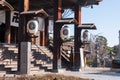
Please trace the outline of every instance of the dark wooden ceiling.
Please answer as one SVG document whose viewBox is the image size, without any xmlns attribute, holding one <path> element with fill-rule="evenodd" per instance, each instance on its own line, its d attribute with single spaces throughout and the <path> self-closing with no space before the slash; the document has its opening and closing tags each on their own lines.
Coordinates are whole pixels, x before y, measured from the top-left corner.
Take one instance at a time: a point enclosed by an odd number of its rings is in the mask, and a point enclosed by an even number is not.
<svg viewBox="0 0 120 80">
<path fill-rule="evenodd" d="M 103 0 L 62 0 L 62 4 L 64 8 L 70 8 L 77 4 L 79 4 L 83 6 L 93 5 L 92 4 L 94 5 L 97 4 L 101 1 Z M 30 5 L 31 9 L 33 6 L 35 9 L 40 7 L 44 8 L 42 7 L 47 8 L 53 8 L 53 5 L 55 1 L 53 0 L 28 0 L 30 1 Z M 19 5 L 19 1 L 21 0 L 6 0 L 7 2 L 11 4 L 11 5 L 16 7 L 17 6 Z M 32 6 L 32 7 L 31 8 L 31 6 Z"/>
<path fill-rule="evenodd" d="M 29 0 L 30 2 L 29 10 L 37 10 L 42 8 L 43 9 L 49 14 L 53 14 L 53 10 L 54 2 L 56 1 L 52 0 Z M 77 4 L 79 4 L 83 6 L 95 5 L 99 3 L 99 2 L 103 0 L 62 0 L 62 8 L 67 9 L 65 8 L 69 8 L 73 9 L 73 5 L 74 6 Z M 14 8 L 15 10 L 19 10 L 19 1 L 21 0 L 6 0 L 7 2 L 11 4 Z"/>
</svg>

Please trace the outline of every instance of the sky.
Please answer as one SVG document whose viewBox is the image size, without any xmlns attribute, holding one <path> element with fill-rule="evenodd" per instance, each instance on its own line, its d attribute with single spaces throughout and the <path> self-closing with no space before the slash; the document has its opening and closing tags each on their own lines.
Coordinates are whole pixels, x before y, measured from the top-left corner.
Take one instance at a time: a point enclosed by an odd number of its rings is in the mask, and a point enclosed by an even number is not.
<svg viewBox="0 0 120 80">
<path fill-rule="evenodd" d="M 96 25 L 97 29 L 98 30 L 89 30 L 89 34 L 90 33 L 94 35 L 97 35 L 106 37 L 108 45 L 108 46 L 113 47 L 114 45 L 118 45 L 119 43 L 119 33 L 118 33 L 120 29 L 120 0 L 103 0 L 103 1 L 98 4 L 100 5 L 94 5 L 93 8 L 89 7 L 83 7 L 82 10 L 82 23 L 94 23 Z"/>
</svg>

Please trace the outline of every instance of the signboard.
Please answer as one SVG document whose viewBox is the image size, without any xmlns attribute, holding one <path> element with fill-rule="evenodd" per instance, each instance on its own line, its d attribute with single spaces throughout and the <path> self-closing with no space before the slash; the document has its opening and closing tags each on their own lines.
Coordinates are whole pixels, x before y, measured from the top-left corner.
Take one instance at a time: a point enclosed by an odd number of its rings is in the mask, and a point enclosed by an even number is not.
<svg viewBox="0 0 120 80">
<path fill-rule="evenodd" d="M 18 27 L 19 25 L 19 12 L 17 11 L 12 11 L 11 14 L 11 26 L 13 26 Z"/>
</svg>

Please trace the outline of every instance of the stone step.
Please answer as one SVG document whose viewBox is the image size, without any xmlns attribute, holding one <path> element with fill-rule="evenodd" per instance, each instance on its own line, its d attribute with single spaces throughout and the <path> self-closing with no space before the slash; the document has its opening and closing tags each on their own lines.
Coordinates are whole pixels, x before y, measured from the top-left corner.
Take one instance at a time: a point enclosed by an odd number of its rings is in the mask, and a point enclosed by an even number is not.
<svg viewBox="0 0 120 80">
<path fill-rule="evenodd" d="M 16 76 L 15 74 L 5 74 L 5 75 L 3 75 L 2 77 L 5 77 L 5 80 L 12 80 L 12 77 L 15 77 Z M 11 78 L 11 79 L 10 79 Z"/>
<path fill-rule="evenodd" d="M 17 71 L 17 65 L 14 66 L 13 65 L 8 65 L 3 67 L 3 68 L 1 68 L 3 71 Z M 32 66 L 30 68 L 31 71 L 38 71 L 41 70 L 39 66 Z M 3 69 L 4 68 L 4 69 Z"/>
<path fill-rule="evenodd" d="M 31 61 L 31 65 L 38 64 L 43 64 L 43 61 L 39 60 L 33 60 L 35 61 Z"/>
<path fill-rule="evenodd" d="M 30 75 L 39 75 L 44 73 L 46 71 L 42 70 L 37 70 L 39 71 L 30 71 Z"/>
<path fill-rule="evenodd" d="M 7 44 L 3 43 L 3 47 L 7 47 L 5 48 L 9 47 L 13 47 L 13 48 L 18 46 L 15 44 Z"/>
<path fill-rule="evenodd" d="M 35 57 L 31 58 L 31 61 L 38 60 L 38 61 L 41 60 L 45 61 L 49 59 L 52 59 L 53 57 L 54 56 L 50 56 L 44 55 L 46 56 L 42 55 L 41 56 L 37 55 L 39 56 L 33 56 Z"/>
<path fill-rule="evenodd" d="M 50 59 L 45 59 L 43 60 L 37 60 L 31 61 L 31 63 L 36 64 L 47 64 L 52 63 L 52 60 Z"/>
<path fill-rule="evenodd" d="M 45 65 L 41 65 L 44 67 L 52 68 L 52 64 L 43 64 Z"/>
<path fill-rule="evenodd" d="M 37 71 L 41 69 L 38 67 L 31 67 L 30 70 L 33 71 Z"/>
<path fill-rule="evenodd" d="M 40 60 L 42 61 L 38 61 L 34 62 L 37 64 L 41 64 L 42 65 L 51 63 L 53 63 L 48 61 L 44 61 Z"/>
<path fill-rule="evenodd" d="M 6 65 L 2 64 L 1 66 L 0 64 L 1 68 L 0 70 L 7 71 L 17 71 L 17 65 L 11 65 L 13 64 L 9 65 Z"/>
<path fill-rule="evenodd" d="M 17 67 L 15 68 L 11 68 L 11 71 L 17 71 Z"/>
<path fill-rule="evenodd" d="M 53 54 L 48 52 L 40 52 L 42 53 L 35 54 L 31 55 L 33 56 L 34 55 L 38 56 L 36 55 L 40 56 L 38 55 L 41 54 L 45 55 L 49 57 L 53 56 Z"/>
<path fill-rule="evenodd" d="M 0 71 L 0 77 L 4 77 L 6 73 L 6 71 Z"/>
<path fill-rule="evenodd" d="M 6 60 L 0 61 L 0 64 L 8 65 L 13 64 L 17 64 L 17 61 L 12 61 L 11 59 L 11 61 L 7 59 Z"/>
<path fill-rule="evenodd" d="M 10 65 L 6 65 L 3 67 L 8 68 L 14 69 L 17 68 L 17 65 L 11 64 Z"/>
<path fill-rule="evenodd" d="M 43 62 L 45 63 L 36 62 L 35 64 L 31 64 L 31 67 L 39 67 L 41 69 L 52 69 L 52 63 Z"/>
<path fill-rule="evenodd" d="M 18 48 L 14 47 L 8 47 L 7 50 L 18 51 Z"/>
<path fill-rule="evenodd" d="M 10 70 L 13 71 L 17 71 L 17 65 L 6 65 L 5 64 L 4 69 L 8 69 L 9 72 Z M 32 63 L 30 69 L 32 71 L 36 71 L 41 70 L 40 67 L 41 66 L 34 66 Z M 47 66 L 42 66 L 45 67 Z"/>
<path fill-rule="evenodd" d="M 6 71 L 0 71 L 0 74 L 6 74 Z"/>
</svg>

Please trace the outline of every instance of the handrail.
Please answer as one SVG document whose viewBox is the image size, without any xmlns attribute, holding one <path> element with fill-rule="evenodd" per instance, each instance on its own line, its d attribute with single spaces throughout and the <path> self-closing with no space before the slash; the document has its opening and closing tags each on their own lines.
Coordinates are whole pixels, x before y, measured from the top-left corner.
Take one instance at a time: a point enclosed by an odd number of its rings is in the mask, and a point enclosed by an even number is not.
<svg viewBox="0 0 120 80">
<path fill-rule="evenodd" d="M 47 55 L 46 54 L 36 43 L 35 45 L 39 50 L 43 52 L 43 54 Z"/>
<path fill-rule="evenodd" d="M 45 57 L 47 58 L 47 55 L 37 44 L 35 44 L 36 47 L 45 55 L 46 55 Z M 46 61 L 43 61 L 43 65 L 44 63 Z"/>
<path fill-rule="evenodd" d="M 69 54 L 66 52 L 67 51 L 62 48 L 64 47 L 61 47 L 61 56 L 63 56 L 69 63 L 71 59 L 69 58 L 71 58 L 71 54 Z M 67 47 L 69 47 L 68 45 Z M 70 51 L 71 51 L 71 50 L 70 49 Z"/>
<path fill-rule="evenodd" d="M 62 54 L 63 54 L 67 57 L 69 58 L 70 57 L 70 53 L 69 55 L 63 48 L 62 50 Z"/>
<path fill-rule="evenodd" d="M 53 40 L 51 38 L 49 41 L 49 46 L 53 47 Z"/>
<path fill-rule="evenodd" d="M 70 61 L 65 55 L 61 54 L 69 63 Z"/>
</svg>

